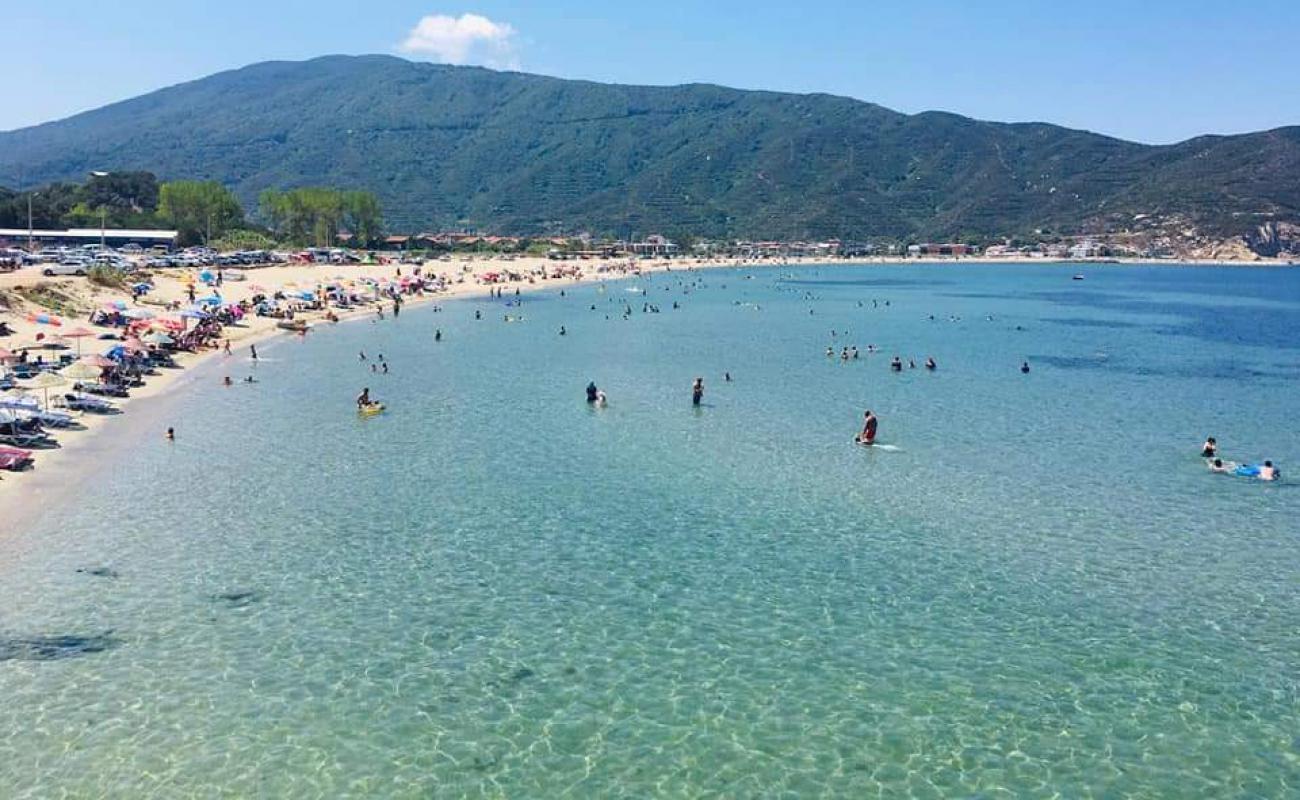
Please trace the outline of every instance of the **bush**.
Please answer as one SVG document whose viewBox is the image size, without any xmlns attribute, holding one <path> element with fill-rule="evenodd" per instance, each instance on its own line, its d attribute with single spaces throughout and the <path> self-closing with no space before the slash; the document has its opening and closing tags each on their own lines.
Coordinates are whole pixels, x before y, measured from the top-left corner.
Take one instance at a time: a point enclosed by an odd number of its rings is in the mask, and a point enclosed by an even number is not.
<svg viewBox="0 0 1300 800">
<path fill-rule="evenodd" d="M 90 266 L 87 272 L 87 278 L 91 284 L 116 289 L 124 289 L 127 285 L 127 277 L 123 271 L 115 267 L 100 265 Z"/>
</svg>

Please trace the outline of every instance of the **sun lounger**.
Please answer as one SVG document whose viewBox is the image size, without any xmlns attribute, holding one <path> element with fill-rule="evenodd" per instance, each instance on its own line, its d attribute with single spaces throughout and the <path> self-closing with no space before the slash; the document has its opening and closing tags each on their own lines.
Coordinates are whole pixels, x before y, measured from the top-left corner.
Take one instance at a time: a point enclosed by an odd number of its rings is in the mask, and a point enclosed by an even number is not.
<svg viewBox="0 0 1300 800">
<path fill-rule="evenodd" d="M 99 413 L 109 413 L 117 408 L 111 403 L 100 398 L 75 392 L 65 394 L 61 397 L 56 399 L 56 404 L 69 410 L 76 411 L 87 411 Z"/>
</svg>

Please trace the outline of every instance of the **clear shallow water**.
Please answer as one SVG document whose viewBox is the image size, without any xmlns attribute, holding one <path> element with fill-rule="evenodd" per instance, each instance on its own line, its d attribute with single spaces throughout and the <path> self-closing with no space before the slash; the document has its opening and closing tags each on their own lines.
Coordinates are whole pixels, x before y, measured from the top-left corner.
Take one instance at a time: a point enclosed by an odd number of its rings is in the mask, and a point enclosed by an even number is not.
<svg viewBox="0 0 1300 800">
<path fill-rule="evenodd" d="M 255 386 L 220 387 L 220 374 L 245 374 L 245 364 L 205 372 L 198 387 L 156 403 L 130 423 L 139 437 L 67 504 L 0 538 L 0 783 L 6 796 L 922 796 L 1294 796 L 1300 789 L 1300 490 L 1208 475 L 1195 453 L 1204 435 L 1217 435 L 1228 458 L 1273 458 L 1299 477 L 1300 272 L 1096 266 L 1075 283 L 1068 267 L 923 267 L 717 271 L 639 281 L 663 313 L 641 314 L 642 297 L 613 284 L 525 298 L 523 323 L 503 324 L 501 303 L 463 301 L 267 345 Z M 869 452 L 848 443 L 866 406 L 882 415 L 881 438 L 901 450 Z M 362 384 L 390 405 L 385 416 L 361 422 L 349 407 Z M 893 353 L 938 359 L 939 371 L 887 371 Z M 610 393 L 611 407 L 594 412 L 581 399 L 590 378 Z M 394 372 L 372 376 L 356 359 L 383 351 Z M 863 357 L 845 365 L 822 351 L 857 343 Z M 688 406 L 693 376 L 706 376 L 706 408 Z M 158 431 L 174 423 L 180 440 L 166 446 Z M 624 322 L 613 305 L 626 299 L 635 313 Z"/>
</svg>

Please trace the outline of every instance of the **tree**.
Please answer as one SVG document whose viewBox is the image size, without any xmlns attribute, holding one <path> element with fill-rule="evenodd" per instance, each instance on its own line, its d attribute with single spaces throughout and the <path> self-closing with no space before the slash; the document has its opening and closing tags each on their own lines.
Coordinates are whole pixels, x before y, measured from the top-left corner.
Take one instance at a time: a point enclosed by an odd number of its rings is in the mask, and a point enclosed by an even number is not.
<svg viewBox="0 0 1300 800">
<path fill-rule="evenodd" d="M 221 184 L 211 181 L 175 181 L 166 183 L 160 187 L 158 209 L 159 216 L 177 229 L 181 244 L 193 244 L 200 241 L 205 243 L 244 222 L 244 211 L 236 197 Z"/>
<path fill-rule="evenodd" d="M 333 188 L 306 187 L 288 190 L 266 190 L 259 197 L 260 214 L 279 238 L 297 245 L 313 244 L 324 247 L 334 244 L 340 229 L 345 225 L 350 228 L 358 242 L 368 246 L 378 240 L 382 232 L 382 215 L 378 201 L 372 193 L 359 191 L 344 192 Z"/>
<path fill-rule="evenodd" d="M 146 171 L 123 171 L 125 172 L 94 173 L 82 188 L 81 200 L 87 207 L 96 209 L 105 207 L 112 211 L 129 211 L 137 214 L 151 212 L 157 209 L 159 201 L 159 186 L 154 174 Z"/>
<path fill-rule="evenodd" d="M 381 207 L 377 198 L 373 193 L 365 191 L 348 191 L 343 194 L 344 219 L 347 226 L 353 234 L 355 243 L 365 248 L 373 247 L 382 236 L 383 222 Z"/>
</svg>

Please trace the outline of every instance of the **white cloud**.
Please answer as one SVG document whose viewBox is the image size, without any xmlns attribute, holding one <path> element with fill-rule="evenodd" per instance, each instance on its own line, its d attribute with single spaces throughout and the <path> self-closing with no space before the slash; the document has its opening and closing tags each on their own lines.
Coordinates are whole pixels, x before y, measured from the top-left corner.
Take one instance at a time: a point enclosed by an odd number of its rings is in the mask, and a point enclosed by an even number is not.
<svg viewBox="0 0 1300 800">
<path fill-rule="evenodd" d="M 446 15 L 428 15 L 420 19 L 397 49 L 403 52 L 415 55 L 430 56 L 441 63 L 464 64 L 475 63 L 497 68 L 518 69 L 519 64 L 516 52 L 515 29 L 507 23 L 494 21 L 478 14 L 466 13 L 458 17 Z"/>
</svg>

